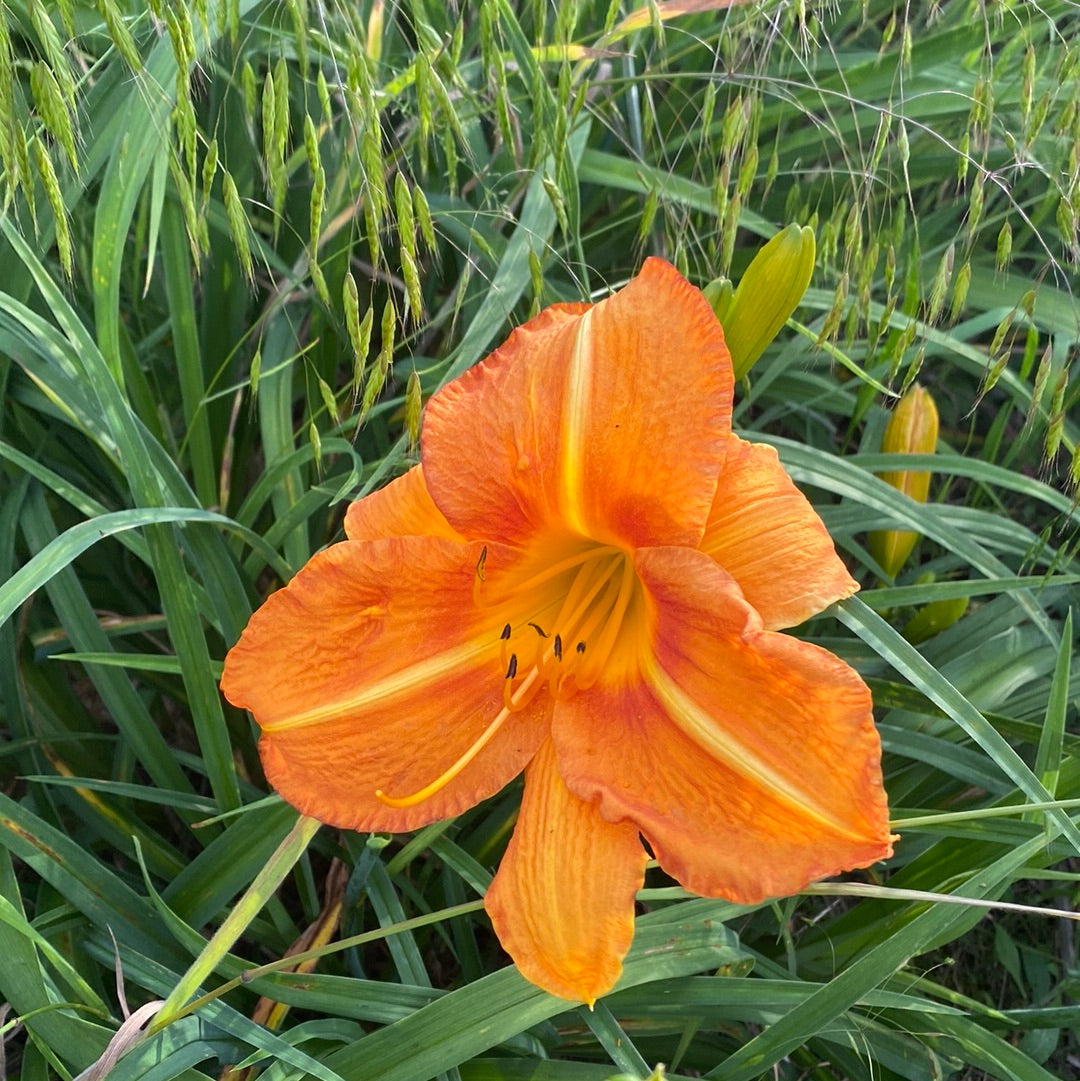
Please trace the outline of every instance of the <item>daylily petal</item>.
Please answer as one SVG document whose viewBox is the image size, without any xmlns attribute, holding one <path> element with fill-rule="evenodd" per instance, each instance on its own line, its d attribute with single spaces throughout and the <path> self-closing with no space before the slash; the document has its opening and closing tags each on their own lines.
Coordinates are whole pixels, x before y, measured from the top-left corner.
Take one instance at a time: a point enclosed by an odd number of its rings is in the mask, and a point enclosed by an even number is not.
<svg viewBox="0 0 1080 1081">
<path fill-rule="evenodd" d="M 570 790 L 583 799 L 600 799 L 600 812 L 610 821 L 632 820 L 647 838 L 662 866 L 689 890 L 746 904 L 796 892 L 815 879 L 871 863 L 892 854 L 886 802 L 881 780 L 879 739 L 872 723 L 870 693 L 853 670 L 828 652 L 793 638 L 761 630 L 760 620 L 722 569 L 700 553 L 670 548 L 638 552 L 638 571 L 654 605 L 653 656 L 643 658 L 640 683 L 604 681 L 556 706 L 552 731 L 561 774 Z"/>
<path fill-rule="evenodd" d="M 520 816 L 501 866 L 486 896 L 485 905 L 499 939 L 525 977 L 553 995 L 590 1004 L 616 984 L 633 937 L 635 894 L 642 884 L 646 859 L 636 827 L 628 823 L 613 824 L 601 818 L 595 805 L 581 800 L 568 791 L 557 771 L 551 740 L 545 742 L 527 769 Z"/>
<path fill-rule="evenodd" d="M 416 466 L 384 487 L 351 504 L 345 516 L 344 527 L 349 540 L 377 540 L 395 536 L 431 536 L 460 541 L 461 537 L 449 524 L 433 502 L 424 479 L 421 466 Z"/>
<path fill-rule="evenodd" d="M 840 560 L 824 524 L 780 464 L 776 451 L 767 445 L 749 443 L 732 436 L 700 548 L 718 562 L 737 581 L 748 602 L 758 611 L 768 631 L 798 625 L 836 601 L 853 594 L 859 587 Z"/>
<path fill-rule="evenodd" d="M 730 430 L 733 377 L 720 326 L 703 296 L 665 262 L 652 258 L 626 287 L 591 308 L 563 306 L 547 311 L 517 330 L 497 352 L 437 393 L 428 404 L 422 440 L 422 461 L 433 500 L 461 535 L 520 545 L 555 521 L 566 531 L 626 545 L 697 544 L 703 531 Z"/>
<path fill-rule="evenodd" d="M 498 627 L 490 627 L 471 600 L 481 545 L 408 537 L 338 544 L 316 555 L 286 588 L 274 593 L 256 613 L 226 661 L 222 687 L 231 703 L 249 709 L 263 729 L 260 750 L 268 780 L 294 807 L 329 824 L 360 830 L 403 831 L 456 815 L 499 790 L 524 767 L 546 736 L 550 707 L 544 695 L 513 714 L 484 749 L 453 781 L 415 807 L 390 808 L 375 797 L 376 788 L 394 797 L 409 796 L 437 779 L 473 745 L 504 706 Z M 493 548 L 487 557 L 495 567 L 507 554 Z"/>
</svg>

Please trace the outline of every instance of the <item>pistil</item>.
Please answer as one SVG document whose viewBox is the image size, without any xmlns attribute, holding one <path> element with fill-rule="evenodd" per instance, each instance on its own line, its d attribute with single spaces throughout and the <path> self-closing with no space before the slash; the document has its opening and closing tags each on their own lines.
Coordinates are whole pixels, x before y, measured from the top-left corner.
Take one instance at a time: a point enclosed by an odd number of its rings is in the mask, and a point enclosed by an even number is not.
<svg viewBox="0 0 1080 1081">
<path fill-rule="evenodd" d="M 476 757 L 486 747 L 517 708 L 520 701 L 531 696 L 533 685 L 539 678 L 539 670 L 533 669 L 517 688 L 510 700 L 510 704 L 504 706 L 480 736 L 457 761 L 436 779 L 421 789 L 407 796 L 397 797 L 388 795 L 379 788 L 374 794 L 378 800 L 388 806 L 401 809 L 416 806 L 439 792 L 455 779 Z"/>
</svg>

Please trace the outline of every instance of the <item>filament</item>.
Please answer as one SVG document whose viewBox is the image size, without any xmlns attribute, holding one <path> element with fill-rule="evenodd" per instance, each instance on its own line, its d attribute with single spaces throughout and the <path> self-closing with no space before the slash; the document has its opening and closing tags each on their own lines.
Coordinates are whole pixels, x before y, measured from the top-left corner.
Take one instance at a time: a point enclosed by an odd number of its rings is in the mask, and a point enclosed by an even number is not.
<svg viewBox="0 0 1080 1081">
<path fill-rule="evenodd" d="M 597 548 L 591 548 L 547 567 L 538 574 L 515 586 L 515 592 L 523 592 L 543 583 L 573 568 L 595 560 L 599 557 L 620 553 L 620 549 L 613 546 L 606 546 Z"/>
<path fill-rule="evenodd" d="M 592 686 L 610 655 L 615 645 L 624 617 L 633 597 L 636 577 L 631 560 L 625 559 L 622 576 L 613 606 L 607 614 L 604 628 L 598 641 L 589 652 L 588 660 L 580 666 L 581 676 L 575 675 L 575 681 L 578 688 L 583 690 Z M 583 633 L 582 638 L 588 637 Z"/>
</svg>

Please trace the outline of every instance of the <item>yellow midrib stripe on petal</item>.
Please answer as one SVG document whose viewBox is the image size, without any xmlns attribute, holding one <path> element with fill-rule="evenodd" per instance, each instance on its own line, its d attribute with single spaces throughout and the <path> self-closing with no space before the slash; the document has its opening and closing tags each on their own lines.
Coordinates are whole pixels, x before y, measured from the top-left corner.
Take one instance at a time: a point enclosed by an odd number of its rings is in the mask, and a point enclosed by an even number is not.
<svg viewBox="0 0 1080 1081">
<path fill-rule="evenodd" d="M 568 367 L 562 415 L 562 428 L 560 450 L 560 509 L 568 525 L 580 534 L 587 535 L 588 531 L 581 500 L 584 487 L 582 471 L 586 440 L 587 420 L 591 405 L 591 392 L 593 353 L 590 323 L 593 313 L 591 309 L 580 317 Z"/>
<path fill-rule="evenodd" d="M 265 732 L 277 732 L 315 725 L 335 719 L 346 713 L 362 711 L 410 693 L 449 674 L 486 655 L 496 657 L 498 652 L 488 641 L 473 641 L 455 647 L 408 665 L 360 689 L 355 693 L 276 721 L 260 724 Z M 498 679 L 494 666 L 491 673 L 493 682 Z"/>
<path fill-rule="evenodd" d="M 773 769 L 768 762 L 738 741 L 726 735 L 711 716 L 696 703 L 654 660 L 645 667 L 645 678 L 677 726 L 718 760 L 746 779 L 758 784 L 778 800 L 817 820 L 835 833 L 854 840 L 865 841 L 865 834 L 854 830 L 846 823 L 838 819 L 811 794 L 790 779 Z"/>
</svg>

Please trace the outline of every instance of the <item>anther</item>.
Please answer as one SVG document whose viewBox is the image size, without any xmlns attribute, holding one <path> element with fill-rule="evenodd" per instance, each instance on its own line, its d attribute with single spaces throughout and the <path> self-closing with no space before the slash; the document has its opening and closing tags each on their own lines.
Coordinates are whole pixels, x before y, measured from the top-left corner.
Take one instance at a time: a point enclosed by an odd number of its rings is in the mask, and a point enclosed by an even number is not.
<svg viewBox="0 0 1080 1081">
<path fill-rule="evenodd" d="M 548 636 L 546 632 L 535 622 L 529 622 L 528 625 L 534 629 L 540 637 L 546 639 Z"/>
<path fill-rule="evenodd" d="M 476 577 L 481 581 L 485 581 L 485 566 L 488 554 L 488 549 L 485 544 L 482 549 L 476 565 Z"/>
<path fill-rule="evenodd" d="M 554 639 L 553 650 L 555 658 L 560 661 L 562 660 L 562 642 L 561 635 L 556 634 Z"/>
<path fill-rule="evenodd" d="M 500 639 L 504 641 L 509 640 L 511 636 L 512 630 L 511 626 L 508 622 L 504 627 L 500 635 Z"/>
<path fill-rule="evenodd" d="M 579 641 L 576 646 L 577 653 L 581 654 L 585 653 L 586 646 L 584 641 Z"/>
<path fill-rule="evenodd" d="M 509 680 L 512 679 L 517 675 L 518 661 L 516 654 L 512 654 L 510 658 L 505 679 Z"/>
</svg>

